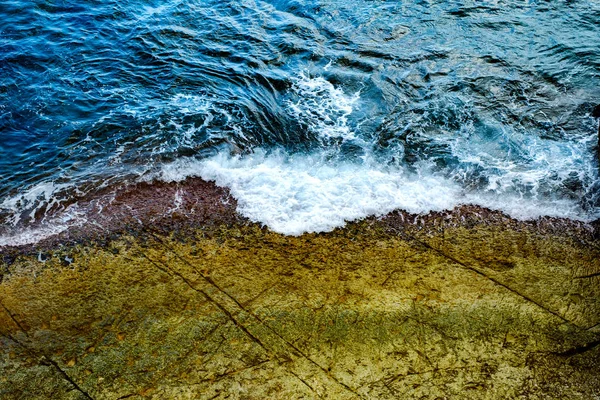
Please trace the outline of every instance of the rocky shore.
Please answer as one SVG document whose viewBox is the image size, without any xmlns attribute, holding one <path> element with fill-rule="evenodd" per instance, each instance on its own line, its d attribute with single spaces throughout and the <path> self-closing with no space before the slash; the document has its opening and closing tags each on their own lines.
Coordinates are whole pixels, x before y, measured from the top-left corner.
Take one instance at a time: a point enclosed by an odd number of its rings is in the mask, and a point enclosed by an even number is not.
<svg viewBox="0 0 600 400">
<path fill-rule="evenodd" d="M 592 399 L 600 396 L 600 243 L 598 225 L 549 218 L 526 222 L 514 220 L 501 213 L 471 206 L 420 216 L 400 212 L 352 223 L 334 232 L 293 237 L 277 234 L 236 214 L 234 199 L 212 183 L 192 178 L 182 183 L 143 185 L 122 189 L 109 203 L 93 199 L 82 205 L 90 217 L 86 223 L 38 243 L 0 249 L 0 399 L 207 399 L 320 398 L 343 399 Z"/>
</svg>

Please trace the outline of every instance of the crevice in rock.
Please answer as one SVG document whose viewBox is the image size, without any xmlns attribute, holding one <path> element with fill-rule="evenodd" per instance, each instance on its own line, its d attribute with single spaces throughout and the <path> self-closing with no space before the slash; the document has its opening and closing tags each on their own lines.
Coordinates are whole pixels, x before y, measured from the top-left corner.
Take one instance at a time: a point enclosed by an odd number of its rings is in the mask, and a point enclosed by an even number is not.
<svg viewBox="0 0 600 400">
<path fill-rule="evenodd" d="M 92 400 L 94 399 L 74 381 L 55 361 L 46 356 L 42 356 L 41 365 L 50 365 L 67 381 L 79 392 L 87 399 Z"/>
<path fill-rule="evenodd" d="M 468 370 L 476 368 L 476 366 L 461 366 L 463 367 L 440 368 L 434 368 L 429 370 L 421 371 L 415 371 L 394 375 L 386 377 L 361 385 L 358 389 L 365 387 L 371 387 L 378 384 L 382 384 L 391 391 L 396 392 L 390 385 L 399 379 L 406 378 L 410 376 L 418 376 L 433 373 L 453 371 Z"/>
<path fill-rule="evenodd" d="M 122 400 L 133 397 L 134 396 L 139 395 L 136 393 L 133 393 L 129 394 L 122 396 L 116 399 L 118 400 Z"/>
<path fill-rule="evenodd" d="M 314 388 L 298 375 L 292 371 L 288 371 L 294 376 L 307 387 L 319 398 L 322 398 L 315 390 Z"/>
<path fill-rule="evenodd" d="M 15 343 L 33 358 L 40 360 L 40 365 L 50 366 L 65 380 L 68 382 L 87 399 L 93 400 L 93 398 L 84 390 L 52 359 L 44 354 L 31 349 L 13 336 L 13 335 L 1 333 L 2 335 Z M 0 303 L 0 304 L 6 313 L 25 335 L 29 338 L 29 334 L 28 333 L 10 311 L 7 307 Z"/>
<path fill-rule="evenodd" d="M 298 356 L 298 355 L 309 362 L 320 370 L 337 384 L 360 398 L 360 396 L 356 391 L 346 384 L 340 381 L 336 378 L 325 368 L 309 357 L 302 351 L 283 337 L 268 324 L 255 314 L 245 308 L 239 301 L 224 290 L 210 278 L 196 268 L 186 259 L 180 255 L 177 251 L 167 244 L 155 233 L 149 232 L 154 238 L 159 243 L 181 261 L 191 268 L 209 284 L 230 299 L 244 312 L 259 322 L 280 340 Z M 267 351 L 270 352 L 260 339 L 251 334 L 246 327 L 236 320 L 230 312 L 226 308 L 203 291 L 194 287 L 183 275 L 169 267 L 161 261 L 166 268 L 181 278 L 189 286 L 194 290 L 202 294 L 212 303 L 220 309 L 245 333 Z M 144 257 L 150 260 L 145 254 Z"/>
<path fill-rule="evenodd" d="M 223 306 L 204 291 L 197 288 L 179 272 L 172 269 L 163 263 L 167 269 L 184 281 L 191 289 L 203 295 L 205 299 L 218 308 L 240 329 L 253 341 L 266 351 L 269 352 L 268 348 L 266 347 L 264 343 L 250 332 L 248 330 L 245 326 L 234 317 L 232 313 Z M 143 257 L 147 259 L 150 262 L 156 267 L 157 267 L 156 263 L 143 253 L 141 253 Z M 158 267 L 161 271 L 166 272 L 166 270 L 162 268 Z"/>
<path fill-rule="evenodd" d="M 508 291 L 535 305 L 541 309 L 553 315 L 562 321 L 573 325 L 581 329 L 582 327 L 567 319 L 558 313 L 544 306 L 540 303 L 526 295 L 523 294 L 482 271 L 474 267 L 468 265 L 425 242 L 418 239 L 411 235 L 411 237 L 414 241 L 427 248 L 435 252 L 443 257 L 464 268 L 474 272 L 479 275 L 508 290 Z"/>
<path fill-rule="evenodd" d="M 255 368 L 272 361 L 271 359 L 266 359 L 252 365 L 248 365 L 242 368 L 235 370 L 227 372 L 222 373 L 211 377 L 207 379 L 203 379 L 193 384 L 197 385 L 204 383 L 213 383 L 218 382 L 224 379 L 235 375 Z"/>
<path fill-rule="evenodd" d="M 591 331 L 600 326 L 600 322 L 598 323 L 597 323 L 591 326 L 586 329 L 587 331 Z"/>
<path fill-rule="evenodd" d="M 573 278 L 575 279 L 587 279 L 596 277 L 600 277 L 600 272 L 596 272 L 598 273 L 594 273 L 587 275 L 581 276 L 577 276 Z"/>
<path fill-rule="evenodd" d="M 554 353 L 552 353 L 559 356 L 568 357 L 581 354 L 582 354 L 589 351 L 594 349 L 599 346 L 600 346 L 600 340 L 597 340 L 581 346 L 578 346 L 568 350 L 562 352 Z"/>
<path fill-rule="evenodd" d="M 27 332 L 17 319 L 14 316 L 6 306 L 1 302 L 0 301 L 0 305 L 4 310 L 9 317 L 18 328 L 20 330 L 27 336 L 28 336 L 28 333 Z"/>
</svg>

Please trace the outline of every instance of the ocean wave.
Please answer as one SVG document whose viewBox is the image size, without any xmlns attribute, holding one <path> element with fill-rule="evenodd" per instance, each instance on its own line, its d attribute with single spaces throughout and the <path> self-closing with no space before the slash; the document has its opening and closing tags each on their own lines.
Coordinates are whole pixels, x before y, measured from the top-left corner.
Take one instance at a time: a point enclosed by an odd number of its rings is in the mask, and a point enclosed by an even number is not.
<svg viewBox="0 0 600 400">
<path fill-rule="evenodd" d="M 517 219 L 532 219 L 542 216 L 562 217 L 585 221 L 591 221 L 599 216 L 584 213 L 575 201 L 567 199 L 525 199 L 518 193 L 489 194 L 478 192 L 469 192 L 452 180 L 433 173 L 431 165 L 422 164 L 414 173 L 395 167 L 384 167 L 376 163 L 329 162 L 327 153 L 305 155 L 289 154 L 279 151 L 269 152 L 258 148 L 253 154 L 244 156 L 222 153 L 205 160 L 181 159 L 164 167 L 155 178 L 169 182 L 181 181 L 189 177 L 200 177 L 206 180 L 213 180 L 220 186 L 228 188 L 238 203 L 238 212 L 253 221 L 262 223 L 277 232 L 289 235 L 299 235 L 306 232 L 326 232 L 342 226 L 347 222 L 370 216 L 381 216 L 395 210 L 403 210 L 417 214 L 450 209 L 463 204 L 472 204 L 506 212 Z"/>
</svg>

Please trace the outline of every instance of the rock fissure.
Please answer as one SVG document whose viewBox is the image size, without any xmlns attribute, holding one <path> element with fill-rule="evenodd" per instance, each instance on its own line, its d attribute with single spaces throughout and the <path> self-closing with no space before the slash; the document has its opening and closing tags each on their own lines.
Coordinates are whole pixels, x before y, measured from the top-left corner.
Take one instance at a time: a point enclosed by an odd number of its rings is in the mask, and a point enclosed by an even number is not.
<svg viewBox="0 0 600 400">
<path fill-rule="evenodd" d="M 15 343 L 33 358 L 38 360 L 39 364 L 50 367 L 63 379 L 69 383 L 73 388 L 82 394 L 85 398 L 90 400 L 94 400 L 87 391 L 86 391 L 73 380 L 56 362 L 46 355 L 38 353 L 38 352 L 30 348 L 17 339 L 12 335 L 0 332 L 0 336 L 1 335 Z M 29 336 L 27 332 L 23 331 L 26 336 Z M 4 308 L 8 314 L 8 309 Z"/>
<path fill-rule="evenodd" d="M 42 365 L 46 363 L 51 366 L 68 382 L 79 392 L 87 399 L 92 400 L 94 399 L 70 377 L 55 361 L 48 357 L 44 356 L 44 357 L 41 361 Z"/>
<path fill-rule="evenodd" d="M 1 302 L 0 301 L 0 305 L 13 323 L 26 335 L 28 335 L 28 332 L 14 316 L 6 306 Z"/>
<path fill-rule="evenodd" d="M 596 340 L 581 346 L 578 346 L 562 352 L 554 352 L 551 354 L 568 357 L 577 355 L 585 353 L 594 349 L 600 346 L 600 340 Z"/>
<path fill-rule="evenodd" d="M 318 368 L 336 383 L 355 395 L 360 397 L 356 391 L 349 386 L 332 376 L 330 372 L 305 354 L 297 347 L 284 338 L 268 324 L 255 314 L 247 310 L 240 302 L 217 285 L 211 278 L 206 276 L 195 268 L 189 261 L 179 255 L 175 250 L 164 244 L 162 240 L 153 233 L 153 236 L 179 259 L 193 269 L 207 282 L 229 298 L 244 312 L 249 314 L 253 318 L 259 322 L 284 343 L 284 345 L 292 350 L 292 354 L 298 355 L 305 359 Z M 258 338 L 251 334 L 245 326 L 233 319 L 230 313 L 219 303 L 212 299 L 204 292 L 200 291 L 216 305 L 230 316 L 234 323 L 267 351 L 270 351 Z M 183 276 L 176 271 L 172 271 L 186 281 L 186 283 L 196 290 Z"/>
<path fill-rule="evenodd" d="M 599 272 L 591 274 L 582 276 L 575 276 L 574 279 L 589 279 L 597 277 L 600 277 L 600 272 Z"/>
<path fill-rule="evenodd" d="M 528 296 L 523 294 L 507 285 L 494 278 L 477 268 L 470 266 L 438 249 L 425 242 L 413 237 L 413 240 L 427 248 L 437 253 L 456 264 L 481 276 L 491 281 L 523 299 L 558 318 L 562 321 L 573 325 L 583 330 L 584 328 L 567 319 L 558 313 L 546 307 L 537 301 Z"/>
<path fill-rule="evenodd" d="M 269 353 L 269 350 L 261 340 L 255 336 L 239 321 L 233 316 L 233 314 L 222 305 L 203 290 L 197 288 L 186 278 L 179 272 L 174 270 L 167 265 L 163 263 L 167 269 L 184 281 L 191 289 L 203 295 L 205 299 L 222 311 L 227 317 L 230 320 L 240 329 L 251 339 L 257 344 Z M 150 260 L 149 256 L 144 255 L 144 257 Z M 164 268 L 160 270 L 164 272 Z M 156 265 L 153 261 L 152 264 Z"/>
</svg>

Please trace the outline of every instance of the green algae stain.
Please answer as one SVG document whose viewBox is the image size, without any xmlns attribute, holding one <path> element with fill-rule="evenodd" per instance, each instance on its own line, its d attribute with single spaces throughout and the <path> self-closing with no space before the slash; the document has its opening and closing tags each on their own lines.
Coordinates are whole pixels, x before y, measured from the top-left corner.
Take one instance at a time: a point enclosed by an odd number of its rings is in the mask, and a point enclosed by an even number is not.
<svg viewBox="0 0 600 400">
<path fill-rule="evenodd" d="M 12 265 L 0 286 L 0 330 L 1 334 L 0 391 L 4 398 L 85 398 L 84 393 L 94 399 L 133 398 L 406 398 L 588 398 L 600 390 L 597 374 L 600 349 L 593 345 L 599 338 L 591 327 L 598 322 L 597 284 L 574 282 L 573 276 L 596 268 L 597 249 L 581 247 L 571 240 L 498 228 L 483 229 L 449 228 L 438 234 L 416 230 L 393 234 L 373 221 L 363 221 L 331 233 L 286 237 L 252 225 L 221 229 L 211 235 L 123 237 L 107 246 L 83 246 L 55 251 L 44 264 L 23 255 Z M 75 260 L 70 265 L 62 262 L 66 253 Z"/>
</svg>

